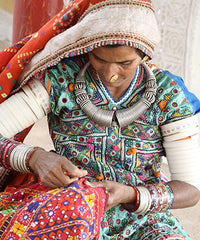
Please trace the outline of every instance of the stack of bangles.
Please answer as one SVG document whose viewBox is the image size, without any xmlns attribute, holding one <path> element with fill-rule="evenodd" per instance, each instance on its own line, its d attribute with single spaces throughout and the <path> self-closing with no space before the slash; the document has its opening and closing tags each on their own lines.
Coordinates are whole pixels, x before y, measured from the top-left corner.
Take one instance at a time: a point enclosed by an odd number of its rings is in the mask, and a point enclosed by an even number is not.
<svg viewBox="0 0 200 240">
<path fill-rule="evenodd" d="M 2 162 L 2 166 L 7 169 L 12 170 L 16 170 L 14 171 L 25 173 L 32 172 L 31 168 L 29 166 L 29 162 L 34 152 L 39 149 L 43 149 L 42 148 L 36 147 L 28 146 L 19 142 L 15 141 L 5 138 L 0 138 L 0 158 Z"/>
<path fill-rule="evenodd" d="M 0 156 L 1 166 L 6 169 L 25 173 L 27 172 L 31 172 L 29 165 L 29 161 L 34 153 L 39 147 L 31 147 L 15 141 L 9 140 L 11 138 L 16 134 L 22 131 L 47 115 L 50 111 L 50 103 L 49 96 L 44 86 L 39 81 L 35 79 L 30 79 L 27 83 L 21 90 L 11 96 L 2 103 L 0 105 L 1 118 L 0 119 Z"/>
<path fill-rule="evenodd" d="M 167 184 L 163 183 L 158 183 L 160 184 L 152 184 L 144 186 L 140 186 L 136 187 L 137 186 L 132 186 L 135 192 L 136 196 L 136 198 L 135 203 L 133 208 L 129 208 L 130 204 L 122 204 L 122 205 L 127 211 L 136 213 L 137 214 L 153 213 L 158 212 L 163 212 L 171 208 L 173 202 L 174 196 L 171 189 Z"/>
<path fill-rule="evenodd" d="M 23 86 L 21 90 L 11 96 L 2 103 L 0 105 L 1 118 L 0 119 L 0 133 L 5 137 L 10 138 L 14 136 L 18 133 L 22 131 L 47 115 L 50 111 L 50 103 L 49 96 L 44 86 L 38 80 L 32 79 L 24 86 Z"/>
</svg>

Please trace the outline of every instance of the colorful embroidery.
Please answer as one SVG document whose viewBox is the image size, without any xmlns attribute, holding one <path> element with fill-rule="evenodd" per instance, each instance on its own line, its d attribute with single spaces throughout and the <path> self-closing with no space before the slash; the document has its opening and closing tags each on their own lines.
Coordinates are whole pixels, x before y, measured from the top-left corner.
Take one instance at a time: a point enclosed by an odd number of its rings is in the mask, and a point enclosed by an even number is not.
<svg viewBox="0 0 200 240">
<path fill-rule="evenodd" d="M 38 184 L 33 189 L 25 188 L 17 191 L 13 189 L 4 193 L 4 196 L 0 195 L 1 199 L 3 200 L 0 205 L 1 212 L 0 215 L 0 233 L 1 239 L 9 240 L 12 239 L 31 239 L 35 240 L 46 239 L 93 239 L 98 238 L 100 225 L 102 220 L 106 201 L 106 196 L 104 190 L 101 188 L 96 189 L 87 187 L 83 183 L 84 179 L 76 183 L 72 184 L 69 188 L 57 189 L 47 191 L 35 190 L 45 188 Z"/>
</svg>

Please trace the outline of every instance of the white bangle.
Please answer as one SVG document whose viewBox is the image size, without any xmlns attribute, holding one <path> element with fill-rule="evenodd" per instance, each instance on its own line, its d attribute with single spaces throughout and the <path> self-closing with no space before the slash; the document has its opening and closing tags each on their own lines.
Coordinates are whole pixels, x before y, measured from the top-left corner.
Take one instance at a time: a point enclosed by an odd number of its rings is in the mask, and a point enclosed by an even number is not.
<svg viewBox="0 0 200 240">
<path fill-rule="evenodd" d="M 21 107 L 17 103 L 15 100 L 14 96 L 11 97 L 5 101 L 6 104 L 6 101 L 9 107 L 10 107 L 10 111 L 11 111 L 13 116 L 17 116 L 16 115 L 18 116 L 16 117 L 18 122 L 19 122 L 20 126 L 20 131 L 29 126 L 29 122 L 26 118 L 26 117 L 23 113 L 23 111 L 21 111 Z"/>
<path fill-rule="evenodd" d="M 169 123 L 161 126 L 161 129 L 163 137 L 171 135 L 174 135 L 176 133 L 183 132 L 188 129 L 193 128 L 199 127 L 198 116 L 199 115 L 194 115 L 180 120 Z"/>
<path fill-rule="evenodd" d="M 200 174 L 199 176 L 200 168 L 200 154 L 199 137 L 198 120 L 197 116 L 189 118 L 184 120 L 173 122 L 161 127 L 162 131 L 165 131 L 164 142 L 163 140 L 163 145 L 165 149 L 167 160 L 169 165 L 169 169 L 171 174 L 171 179 L 174 180 L 184 181 L 185 182 L 191 184 L 200 189 Z M 180 126 L 181 131 L 179 131 L 179 124 Z"/>
<path fill-rule="evenodd" d="M 140 186 L 137 187 L 139 192 L 140 192 L 140 203 L 138 208 L 135 212 L 135 213 L 140 214 L 142 214 L 148 212 L 150 210 L 152 201 L 151 199 L 151 195 L 149 191 L 146 187 Z"/>
<path fill-rule="evenodd" d="M 22 88 L 25 93 L 29 98 L 30 100 L 31 98 L 31 102 L 34 101 L 35 105 L 37 105 L 38 112 L 40 108 L 40 114 L 42 115 L 38 115 L 36 116 L 40 119 L 45 115 L 45 111 L 44 111 L 41 103 L 38 97 L 39 96 L 37 96 L 32 92 L 31 88 L 27 85 L 26 85 Z"/>
<path fill-rule="evenodd" d="M 165 141 L 166 142 L 170 142 L 183 139 L 189 137 L 187 136 L 192 136 L 198 134 L 199 132 L 199 128 L 197 127 L 193 127 L 195 128 L 191 128 L 181 132 L 173 134 L 173 135 L 166 136 L 164 137 Z"/>
<path fill-rule="evenodd" d="M 22 118 L 20 113 L 18 109 L 19 108 L 13 108 L 13 105 L 11 103 L 12 99 L 11 101 L 5 101 L 4 104 L 5 102 L 5 107 L 8 109 L 11 114 L 12 118 L 13 118 L 14 115 L 15 120 L 12 121 L 16 123 L 14 124 L 17 125 L 17 128 L 20 132 L 22 128 L 23 129 L 24 122 L 23 118 Z"/>
<path fill-rule="evenodd" d="M 5 118 L 2 108 L 0 108 L 0 109 L 2 116 L 0 119 L 0 125 L 1 123 L 0 128 L 0 130 L 1 128 L 0 133 L 5 137 L 9 136 L 7 135 L 11 136 L 12 134 L 12 130 L 9 128 L 7 123 L 8 123 Z"/>
<path fill-rule="evenodd" d="M 19 96 L 26 102 L 26 103 L 35 115 L 37 119 L 38 120 L 43 118 L 44 117 L 44 113 L 43 111 L 35 100 L 34 98 L 30 98 L 30 96 L 28 96 L 24 91 L 24 93 Z M 23 90 L 26 89 L 26 93 L 28 92 L 27 90 L 28 89 L 24 87 Z"/>
<path fill-rule="evenodd" d="M 32 110 L 31 110 L 29 106 L 24 100 L 21 96 L 21 92 L 18 93 L 14 95 L 12 95 L 16 98 L 19 103 L 24 114 L 25 116 L 26 114 L 27 118 L 31 120 L 31 124 L 38 121 L 37 120 L 37 119 L 35 115 Z M 24 94 L 23 92 L 22 94 Z"/>
<path fill-rule="evenodd" d="M 35 79 L 31 79 L 27 84 L 31 89 L 33 93 L 39 101 L 42 106 L 43 109 L 46 115 L 50 110 L 50 103 L 49 96 L 45 88 L 39 81 Z"/>
<path fill-rule="evenodd" d="M 34 147 L 23 145 L 25 144 L 20 144 L 13 148 L 13 149 L 10 154 L 10 164 L 11 168 L 15 170 L 16 171 L 26 173 L 26 172 L 30 172 L 26 165 L 26 161 L 27 155 Z"/>
<path fill-rule="evenodd" d="M 4 125 L 8 131 L 12 133 L 16 131 L 14 130 L 18 127 L 13 123 L 12 119 L 13 121 L 13 118 L 11 114 L 10 114 L 8 109 L 5 106 L 5 104 L 1 104 L 0 106 L 1 116 L 1 122 L 6 123 L 5 125 L 4 123 Z"/>
<path fill-rule="evenodd" d="M 198 134 L 191 136 L 190 137 L 190 138 L 183 140 L 179 140 L 168 142 L 165 141 L 165 137 L 163 143 L 164 148 L 168 149 L 172 149 L 177 151 L 181 149 L 181 150 L 186 149 L 193 149 L 194 147 L 194 145 L 199 145 L 199 134 L 197 135 Z"/>
<path fill-rule="evenodd" d="M 0 119 L 0 133 L 5 137 L 10 138 L 36 122 L 44 117 L 50 110 L 50 105 L 49 96 L 46 91 L 42 84 L 35 80 L 32 80 L 30 84 L 23 87 L 20 91 L 13 95 L 0 105 L 1 118 Z M 34 87 L 34 91 L 32 90 L 30 86 Z"/>
<path fill-rule="evenodd" d="M 5 137 L 9 136 L 7 135 L 11 136 L 13 134 L 11 133 L 8 131 L 7 132 L 7 128 L 3 125 L 3 122 L 2 124 L 0 119 L 0 134 Z"/>
</svg>

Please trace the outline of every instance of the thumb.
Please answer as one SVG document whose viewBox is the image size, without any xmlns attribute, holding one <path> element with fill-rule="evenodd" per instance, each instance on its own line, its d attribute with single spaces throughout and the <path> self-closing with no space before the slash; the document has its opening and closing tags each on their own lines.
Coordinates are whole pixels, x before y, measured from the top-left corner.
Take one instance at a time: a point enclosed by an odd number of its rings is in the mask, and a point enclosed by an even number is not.
<svg viewBox="0 0 200 240">
<path fill-rule="evenodd" d="M 94 187 L 92 183 L 86 180 L 84 182 L 85 185 L 92 187 Z"/>
<path fill-rule="evenodd" d="M 87 186 L 94 187 L 94 188 L 97 187 L 104 187 L 104 186 L 103 182 L 90 182 L 87 180 L 84 181 L 84 182 Z"/>
<path fill-rule="evenodd" d="M 88 174 L 87 170 L 84 170 L 80 169 L 68 160 L 64 163 L 66 164 L 63 166 L 65 173 L 65 175 L 67 175 L 71 177 L 76 177 L 80 178 L 86 176 Z"/>
</svg>

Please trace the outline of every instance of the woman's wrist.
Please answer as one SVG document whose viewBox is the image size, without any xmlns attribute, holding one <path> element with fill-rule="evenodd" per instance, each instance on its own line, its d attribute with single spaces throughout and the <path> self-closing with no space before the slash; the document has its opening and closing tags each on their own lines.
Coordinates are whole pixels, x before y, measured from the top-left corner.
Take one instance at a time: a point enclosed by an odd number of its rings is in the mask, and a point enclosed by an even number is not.
<svg viewBox="0 0 200 240">
<path fill-rule="evenodd" d="M 38 147 L 36 147 L 28 146 L 22 143 L 8 139 L 9 138 L 1 138 L 0 141 L 0 158 L 2 162 L 1 165 L 5 168 L 11 170 L 24 173 L 30 172 L 34 169 L 30 165 L 30 161 L 33 155 L 36 151 L 39 151 L 44 150 Z"/>
<path fill-rule="evenodd" d="M 30 163 L 33 156 L 36 152 L 40 152 L 45 150 L 39 147 L 33 147 L 28 153 L 25 160 L 25 164 L 27 168 L 30 172 L 34 173 L 35 171 L 34 165 L 30 165 L 32 164 Z"/>
<path fill-rule="evenodd" d="M 122 205 L 127 211 L 134 212 L 138 214 L 143 214 L 149 212 L 153 213 L 156 212 L 163 212 L 165 211 L 172 206 L 172 204 L 174 197 L 170 187 L 164 183 L 159 183 L 161 184 L 153 184 L 145 186 L 141 186 L 137 187 L 133 186 L 136 196 L 131 204 L 125 203 L 127 204 L 122 204 Z"/>
<path fill-rule="evenodd" d="M 134 186 L 126 186 L 126 189 L 124 193 L 124 199 L 123 203 L 131 203 L 135 202 L 136 197 L 136 193 L 135 188 Z"/>
<path fill-rule="evenodd" d="M 127 192 L 126 196 L 127 196 L 126 200 L 122 203 L 122 206 L 128 211 L 134 211 L 135 207 L 136 209 L 138 205 L 138 191 L 136 187 L 134 186 L 128 186 Z"/>
<path fill-rule="evenodd" d="M 32 154 L 30 156 L 27 162 L 27 167 L 30 168 L 31 171 L 37 173 L 37 160 L 38 160 L 40 155 L 46 151 L 42 148 L 36 147 Z"/>
</svg>

